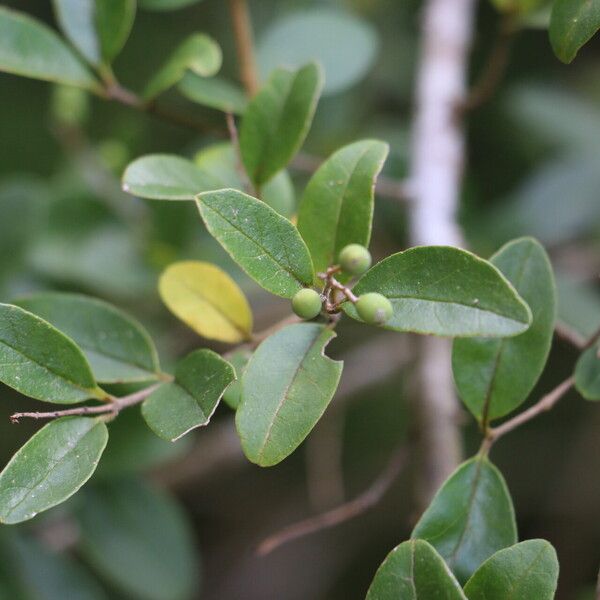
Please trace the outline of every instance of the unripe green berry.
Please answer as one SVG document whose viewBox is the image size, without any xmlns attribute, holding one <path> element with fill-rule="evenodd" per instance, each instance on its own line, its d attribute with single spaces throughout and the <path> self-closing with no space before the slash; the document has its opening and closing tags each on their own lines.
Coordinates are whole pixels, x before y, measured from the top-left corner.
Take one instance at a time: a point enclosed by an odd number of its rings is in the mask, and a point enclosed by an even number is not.
<svg viewBox="0 0 600 600">
<path fill-rule="evenodd" d="M 303 319 L 313 319 L 320 314 L 322 306 L 322 301 L 320 295 L 315 290 L 308 288 L 304 288 L 295 294 L 292 299 L 292 307 L 295 314 Z"/>
<path fill-rule="evenodd" d="M 391 302 L 384 296 L 378 293 L 368 293 L 359 297 L 355 305 L 358 314 L 365 323 L 372 325 L 383 325 L 390 319 L 393 313 L 393 308 Z"/>
<path fill-rule="evenodd" d="M 346 273 L 357 276 L 362 274 L 368 270 L 372 262 L 371 254 L 365 247 L 359 244 L 349 244 L 342 249 L 339 255 L 339 264 Z"/>
</svg>

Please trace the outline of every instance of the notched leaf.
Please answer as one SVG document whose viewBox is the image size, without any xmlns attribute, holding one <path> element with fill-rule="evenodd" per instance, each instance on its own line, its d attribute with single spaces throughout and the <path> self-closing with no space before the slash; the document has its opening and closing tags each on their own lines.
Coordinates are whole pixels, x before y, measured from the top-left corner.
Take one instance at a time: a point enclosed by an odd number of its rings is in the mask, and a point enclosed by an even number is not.
<svg viewBox="0 0 600 600">
<path fill-rule="evenodd" d="M 321 417 L 337 389 L 343 366 L 342 362 L 333 360 L 324 354 L 325 347 L 336 334 L 325 326 L 314 323 L 301 323 L 285 327 L 262 342 L 250 359 L 243 374 L 241 401 L 236 412 L 236 425 L 246 457 L 260 466 L 271 466 L 280 462 L 295 450 L 306 437 Z"/>
</svg>

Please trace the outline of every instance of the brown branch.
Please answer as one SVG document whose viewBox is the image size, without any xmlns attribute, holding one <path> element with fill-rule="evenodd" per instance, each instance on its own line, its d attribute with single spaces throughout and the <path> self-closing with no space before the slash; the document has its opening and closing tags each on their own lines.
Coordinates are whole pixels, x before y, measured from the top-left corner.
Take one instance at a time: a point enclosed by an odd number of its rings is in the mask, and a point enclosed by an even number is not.
<svg viewBox="0 0 600 600">
<path fill-rule="evenodd" d="M 544 396 L 535 404 L 525 411 L 517 415 L 513 418 L 494 428 L 488 429 L 487 433 L 482 445 L 481 451 L 486 454 L 494 443 L 500 438 L 543 413 L 551 410 L 564 395 L 574 387 L 574 377 L 570 376 L 550 392 Z"/>
<path fill-rule="evenodd" d="M 583 349 L 587 349 L 593 346 L 600 338 L 600 326 L 596 331 L 587 341 L 583 347 Z"/>
<path fill-rule="evenodd" d="M 256 553 L 261 556 L 267 555 L 282 545 L 297 539 L 338 525 L 362 514 L 379 503 L 405 466 L 407 458 L 406 448 L 402 446 L 392 457 L 383 471 L 368 489 L 351 501 L 324 513 L 301 521 L 284 528 L 263 540 L 257 547 Z"/>
<path fill-rule="evenodd" d="M 585 349 L 588 342 L 580 333 L 573 329 L 562 321 L 557 321 L 555 325 L 555 335 L 562 340 L 581 350 Z"/>
<path fill-rule="evenodd" d="M 210 133 L 221 139 L 227 135 L 226 131 L 211 124 L 196 120 L 176 112 L 168 108 L 154 103 L 144 103 L 142 99 L 134 93 L 114 81 L 104 91 L 103 98 L 115 101 L 134 109 L 156 117 L 164 122 L 202 133 Z M 408 182 L 379 175 L 376 185 L 376 192 L 384 197 L 404 202 L 410 200 L 410 186 Z M 292 161 L 290 166 L 297 171 L 311 174 L 315 172 L 323 162 L 321 158 L 303 153 L 299 153 Z M 228 130 L 231 138 L 231 129 Z"/>
<path fill-rule="evenodd" d="M 249 11 L 246 0 L 229 0 L 229 6 L 232 24 L 236 45 L 240 74 L 240 78 L 249 96 L 254 95 L 258 89 L 259 81 L 254 49 L 252 26 Z"/>
<path fill-rule="evenodd" d="M 249 178 L 243 163 L 239 141 L 239 137 L 234 115 L 230 112 L 225 113 L 228 131 L 235 156 L 236 165 L 236 169 L 240 177 L 243 186 L 247 192 L 256 197 L 259 197 Z"/>
<path fill-rule="evenodd" d="M 111 402 L 102 405 L 94 406 L 81 406 L 69 409 L 46 412 L 25 412 L 15 413 L 10 417 L 11 423 L 18 423 L 21 418 L 44 419 L 53 419 L 68 416 L 101 415 L 106 414 L 115 416 L 125 408 L 141 403 L 145 399 L 158 388 L 162 384 L 158 383 L 144 389 L 120 398 L 112 398 Z"/>
<path fill-rule="evenodd" d="M 492 98 L 504 76 L 508 65 L 511 50 L 515 35 L 518 30 L 513 13 L 507 13 L 501 18 L 493 45 L 489 56 L 478 81 L 471 89 L 465 101 L 461 107 L 463 111 L 469 111 L 480 107 Z"/>
</svg>

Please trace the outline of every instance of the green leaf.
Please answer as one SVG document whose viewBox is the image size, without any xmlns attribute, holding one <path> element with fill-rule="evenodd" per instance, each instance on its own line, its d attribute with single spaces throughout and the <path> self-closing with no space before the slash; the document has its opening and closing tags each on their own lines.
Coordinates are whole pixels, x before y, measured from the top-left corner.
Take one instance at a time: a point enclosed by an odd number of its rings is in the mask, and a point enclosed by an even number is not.
<svg viewBox="0 0 600 600">
<path fill-rule="evenodd" d="M 566 63 L 572 62 L 581 47 L 593 37 L 600 27 L 600 0 L 554 0 L 549 31 L 551 43 L 555 53 L 560 60 Z"/>
<path fill-rule="evenodd" d="M 244 190 L 244 184 L 241 178 L 236 164 L 237 160 L 234 150 L 230 142 L 221 142 L 205 148 L 196 155 L 195 160 L 196 165 L 205 172 L 211 175 L 219 184 L 216 189 L 230 188 Z M 262 189 L 261 199 L 280 214 L 288 218 L 295 213 L 295 196 L 293 184 L 288 173 L 284 170 L 275 175 Z"/>
<path fill-rule="evenodd" d="M 0 534 L 0 597 L 4 600 L 63 600 L 67 599 L 86 600 L 107 600 L 106 596 L 99 584 L 86 569 L 66 553 L 52 552 L 32 536 L 23 533 L 20 528 L 3 528 Z M 8 595 L 3 595 L 7 578 L 11 587 Z"/>
<path fill-rule="evenodd" d="M 243 348 L 225 356 L 234 369 L 235 370 L 236 380 L 231 383 L 225 391 L 223 395 L 223 399 L 228 406 L 234 410 L 237 410 L 241 399 L 242 388 L 241 381 L 246 366 L 253 353 L 249 350 Z"/>
<path fill-rule="evenodd" d="M 97 386 L 88 362 L 82 352 L 73 341 L 47 322 L 20 307 L 6 304 L 0 304 L 0 381 L 22 393 L 33 398 L 61 404 L 75 403 L 93 397 L 102 399 L 105 395 Z"/>
<path fill-rule="evenodd" d="M 260 188 L 279 171 L 285 167 L 302 145 L 310 127 L 322 85 L 322 77 L 320 69 L 316 64 L 311 63 L 295 71 L 276 69 L 266 84 L 252 100 L 246 109 L 240 129 L 240 147 L 243 161 L 250 178 L 257 188 Z"/>
<path fill-rule="evenodd" d="M 335 335 L 330 329 L 322 325 L 310 323 L 301 323 L 285 327 L 262 342 L 256 350 L 247 365 L 242 380 L 242 396 L 236 415 L 236 424 L 244 452 L 249 460 L 261 466 L 271 466 L 277 464 L 293 452 L 306 437 L 321 417 L 337 389 L 343 366 L 342 362 L 332 360 L 324 355 L 324 348 Z"/>
<path fill-rule="evenodd" d="M 346 245 L 353 243 L 368 246 L 370 240 L 374 202 L 374 190 L 375 180 L 383 165 L 389 149 L 387 144 L 373 140 L 365 140 L 343 147 L 326 160 L 312 177 L 306 188 L 300 205 L 298 217 L 298 228 L 310 251 L 316 271 L 325 271 L 327 267 L 335 263 L 339 253 Z"/>
<path fill-rule="evenodd" d="M 268 291 L 281 297 L 292 297 L 299 289 L 312 283 L 315 276 L 309 252 L 295 226 L 263 202 L 236 190 L 228 189 L 203 193 L 197 196 L 198 208 L 208 230 L 247 274 Z"/>
<path fill-rule="evenodd" d="M 596 401 L 600 400 L 600 345 L 596 344 L 585 351 L 578 360 L 575 371 L 575 384 L 577 389 L 583 397 L 589 400 Z"/>
<path fill-rule="evenodd" d="M 251 336 L 253 319 L 251 310 L 245 295 L 236 283 L 229 275 L 213 264 L 199 261 L 180 261 L 169 266 L 161 275 L 159 282 L 159 290 L 161 298 L 170 311 L 199 334 L 209 339 L 214 339 L 229 343 L 236 343 L 249 340 Z"/>
<path fill-rule="evenodd" d="M 205 191 L 222 187 L 219 181 L 198 167 L 192 161 L 173 155 L 153 154 L 141 157 L 129 164 L 122 177 L 122 187 L 125 192 L 142 198 L 164 200 L 193 200 L 196 194 Z"/>
<path fill-rule="evenodd" d="M 191 528 L 179 506 L 167 495 L 134 478 L 129 477 L 113 484 L 91 487 L 86 490 L 84 502 L 79 513 L 81 532 L 81 549 L 85 557 L 98 572 L 127 596 L 147 600 L 185 600 L 192 597 L 194 588 L 197 584 L 197 558 L 190 535 Z"/>
<path fill-rule="evenodd" d="M 76 294 L 48 292 L 37 294 L 17 300 L 15 304 L 41 317 L 73 339 L 82 350 L 88 360 L 97 381 L 109 383 L 155 380 L 160 372 L 156 349 L 148 334 L 138 322 L 111 305 L 98 299 Z"/>
<path fill-rule="evenodd" d="M 180 9 L 197 3 L 201 0 L 138 0 L 140 8 L 156 11 L 168 11 Z"/>
<path fill-rule="evenodd" d="M 445 336 L 465 337 L 478 336 L 510 336 L 525 332 L 531 322 L 531 311 L 500 271 L 488 262 L 464 250 L 452 247 L 438 246 L 414 247 L 393 255 L 374 266 L 359 280 L 353 291 L 357 295 L 369 292 L 379 292 L 391 301 L 394 311 L 392 318 L 384 325 L 387 329 Z M 346 303 L 342 306 L 348 315 L 359 320 L 353 305 Z"/>
<path fill-rule="evenodd" d="M 56 33 L 44 24 L 22 13 L 0 6 L 0 71 L 28 77 L 72 85 L 96 91 L 100 89 L 99 84 L 71 50 Z"/>
<path fill-rule="evenodd" d="M 76 417 L 68 417 L 52 421 L 36 433 L 11 459 L 0 475 L 0 522 L 8 524 L 18 523 L 32 518 L 37 514 L 61 503 L 73 495 L 92 476 L 108 440 L 108 431 L 103 421 L 98 418 Z"/>
<path fill-rule="evenodd" d="M 422 540 L 410 540 L 401 544 L 391 551 L 377 571 L 366 596 L 366 600 L 425 600 L 429 599 L 450 600 L 466 600 L 460 586 L 440 556 L 430 544 Z"/>
<path fill-rule="evenodd" d="M 514 510 L 510 496 L 504 480 L 498 469 L 483 456 L 477 456 L 464 463 L 448 478 L 416 525 L 411 537 L 428 540 L 442 556 L 461 583 L 466 581 L 481 564 L 494 553 L 517 542 L 517 535 Z"/>
<path fill-rule="evenodd" d="M 548 0 L 492 0 L 492 2 L 497 9 L 502 12 L 508 14 L 523 16 L 543 7 Z"/>
<path fill-rule="evenodd" d="M 104 452 L 94 478 L 95 482 L 99 479 L 105 480 L 121 478 L 136 473 L 142 473 L 175 461 L 182 458 L 190 449 L 193 441 L 191 436 L 172 443 L 156 436 L 148 427 L 142 417 L 139 407 L 133 407 L 119 413 L 118 418 L 111 421 L 109 425 L 110 443 Z"/>
<path fill-rule="evenodd" d="M 179 82 L 188 70 L 203 77 L 210 77 L 218 72 L 222 63 L 222 53 L 220 47 L 213 39 L 206 35 L 197 33 L 190 36 L 184 40 L 167 61 L 155 74 L 146 86 L 143 95 L 146 101 L 154 98 Z"/>
<path fill-rule="evenodd" d="M 95 66 L 99 66 L 103 63 L 112 61 L 122 48 L 128 37 L 134 21 L 136 9 L 136 0 L 53 0 L 54 7 L 58 22 L 65 35 L 86 59 L 90 63 Z"/>
<path fill-rule="evenodd" d="M 217 77 L 205 78 L 188 71 L 181 80 L 178 85 L 178 89 L 186 98 L 203 106 L 235 114 L 241 114 L 245 111 L 248 101 L 246 96 L 243 90 L 235 84 L 227 80 Z"/>
<path fill-rule="evenodd" d="M 466 584 L 464 590 L 468 600 L 553 600 L 557 585 L 559 566 L 555 550 L 546 540 L 537 539 L 525 541 L 508 548 L 499 551 L 482 564 Z"/>
<path fill-rule="evenodd" d="M 367 75 L 377 56 L 378 44 L 377 31 L 367 21 L 346 11 L 320 6 L 316 4 L 315 8 L 290 12 L 274 22 L 260 38 L 258 48 L 258 59 L 262 74 L 267 74 L 277 67 L 282 66 L 296 68 L 313 59 L 323 66 L 325 74 L 324 95 L 339 93 L 351 87 Z"/>
<path fill-rule="evenodd" d="M 149 427 L 160 437 L 171 441 L 175 441 L 193 429 L 208 424 L 226 388 L 235 378 L 233 367 L 212 350 L 203 349 L 192 352 L 177 364 L 174 381 L 162 385 L 145 400 L 142 406 L 142 414 Z"/>
<path fill-rule="evenodd" d="M 593 282 L 581 281 L 579 277 L 558 272 L 556 276 L 556 280 L 558 295 L 558 320 L 577 333 L 584 339 L 589 339 L 600 327 L 600 294 Z"/>
<path fill-rule="evenodd" d="M 507 243 L 490 260 L 507 278 L 530 307 L 533 317 L 532 324 L 527 331 L 515 337 L 500 339 L 459 339 L 454 342 L 452 362 L 455 381 L 461 398 L 477 419 L 485 423 L 508 414 L 525 401 L 544 369 L 552 342 L 556 312 L 556 292 L 551 264 L 542 246 L 532 238 L 523 238 Z"/>
</svg>

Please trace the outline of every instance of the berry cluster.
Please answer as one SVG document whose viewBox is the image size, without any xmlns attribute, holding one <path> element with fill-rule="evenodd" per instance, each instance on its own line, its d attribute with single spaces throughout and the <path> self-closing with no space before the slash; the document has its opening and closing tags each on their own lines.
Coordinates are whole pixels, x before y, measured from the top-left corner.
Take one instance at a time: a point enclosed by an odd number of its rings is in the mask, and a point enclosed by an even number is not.
<svg viewBox="0 0 600 600">
<path fill-rule="evenodd" d="M 360 318 L 366 323 L 372 325 L 383 325 L 391 318 L 393 311 L 390 301 L 381 294 L 372 292 L 356 297 L 335 279 L 336 287 L 347 291 L 347 299 L 353 302 Z M 371 266 L 372 258 L 367 248 L 358 244 L 350 244 L 343 248 L 338 257 L 338 265 L 327 272 L 332 273 L 340 271 L 354 277 L 358 277 L 367 271 Z M 294 313 L 303 319 L 313 319 L 320 314 L 326 301 L 326 288 L 320 293 L 311 288 L 304 288 L 296 293 L 292 299 L 292 306 Z"/>
</svg>

